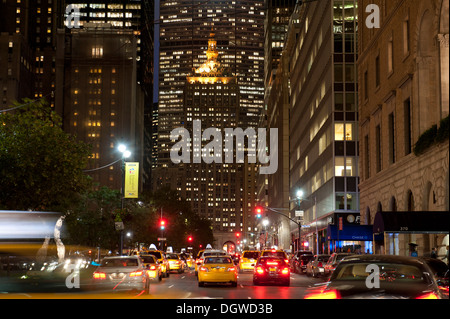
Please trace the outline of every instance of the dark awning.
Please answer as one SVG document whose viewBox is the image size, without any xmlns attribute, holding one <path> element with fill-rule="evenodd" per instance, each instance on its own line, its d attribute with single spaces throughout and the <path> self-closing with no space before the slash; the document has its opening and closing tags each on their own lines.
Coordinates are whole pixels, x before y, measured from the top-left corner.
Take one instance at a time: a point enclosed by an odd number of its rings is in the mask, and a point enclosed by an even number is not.
<svg viewBox="0 0 450 319">
<path fill-rule="evenodd" d="M 449 233 L 450 225 L 450 213 L 447 211 L 404 211 L 400 212 L 377 212 L 374 222 L 373 229 L 373 234 L 380 234 L 385 232 L 392 233 Z"/>
<path fill-rule="evenodd" d="M 359 241 L 373 241 L 373 225 L 348 225 L 344 224 L 342 230 L 338 231 L 338 225 L 328 225 L 327 232 L 327 236 L 328 240 L 336 240 Z"/>
</svg>

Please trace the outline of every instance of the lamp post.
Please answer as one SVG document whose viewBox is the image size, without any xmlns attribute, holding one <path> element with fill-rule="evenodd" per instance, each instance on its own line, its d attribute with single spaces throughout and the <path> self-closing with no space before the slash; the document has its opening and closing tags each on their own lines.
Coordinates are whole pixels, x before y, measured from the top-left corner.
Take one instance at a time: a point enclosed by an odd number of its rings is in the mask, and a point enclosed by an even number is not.
<svg viewBox="0 0 450 319">
<path fill-rule="evenodd" d="M 131 153 L 124 144 L 120 144 L 118 147 L 119 152 L 123 153 L 122 154 L 122 165 L 121 170 L 122 174 L 121 183 L 121 210 L 125 209 L 124 208 L 125 189 L 125 159 L 129 158 L 131 155 Z M 123 226 L 121 229 L 120 238 L 120 250 L 119 255 L 122 255 L 123 251 L 124 230 Z"/>
<path fill-rule="evenodd" d="M 319 254 L 319 240 L 318 227 L 317 208 L 317 198 L 314 194 L 314 200 L 302 198 L 303 196 L 303 191 L 299 190 L 297 192 L 297 197 L 299 201 L 299 207 L 302 201 L 313 201 L 314 204 L 313 209 L 313 215 L 316 220 L 315 222 L 316 234 L 316 253 Z"/>
</svg>

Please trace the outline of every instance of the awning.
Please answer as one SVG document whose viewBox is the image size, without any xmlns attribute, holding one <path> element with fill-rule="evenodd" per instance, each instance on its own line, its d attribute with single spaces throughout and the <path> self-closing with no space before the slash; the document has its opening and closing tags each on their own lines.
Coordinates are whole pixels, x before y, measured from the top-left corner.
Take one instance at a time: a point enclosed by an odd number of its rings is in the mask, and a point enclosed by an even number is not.
<svg viewBox="0 0 450 319">
<path fill-rule="evenodd" d="M 373 225 L 348 225 L 344 224 L 342 230 L 338 231 L 338 225 L 328 225 L 327 232 L 327 236 L 328 240 L 335 240 L 358 241 L 373 241 Z"/>
<path fill-rule="evenodd" d="M 390 233 L 449 233 L 450 227 L 450 213 L 447 211 L 404 211 L 400 212 L 377 212 L 374 220 L 373 231 L 374 234 L 380 234 L 385 232 Z"/>
</svg>

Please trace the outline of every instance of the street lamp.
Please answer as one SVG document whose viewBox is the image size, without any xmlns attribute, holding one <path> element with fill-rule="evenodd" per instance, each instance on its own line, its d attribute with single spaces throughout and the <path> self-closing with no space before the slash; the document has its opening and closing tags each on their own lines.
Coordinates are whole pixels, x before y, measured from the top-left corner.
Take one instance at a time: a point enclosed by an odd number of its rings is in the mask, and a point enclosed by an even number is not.
<svg viewBox="0 0 450 319">
<path fill-rule="evenodd" d="M 122 153 L 122 165 L 121 172 L 122 170 L 121 188 L 121 210 L 125 209 L 124 208 L 125 189 L 125 159 L 129 158 L 131 155 L 131 153 L 124 144 L 120 144 L 118 147 L 119 152 Z M 120 238 L 120 255 L 122 255 L 123 251 L 123 243 L 124 231 L 122 226 L 122 228 Z"/>
<path fill-rule="evenodd" d="M 313 210 L 313 214 L 316 220 L 315 222 L 316 234 L 316 253 L 319 254 L 319 240 L 318 227 L 317 208 L 317 199 L 315 195 L 314 197 L 314 203 Z M 310 199 L 301 198 L 303 197 L 303 191 L 299 190 L 297 192 L 297 195 L 301 195 L 302 196 L 298 196 L 299 204 L 300 205 L 302 201 L 313 201 Z"/>
</svg>

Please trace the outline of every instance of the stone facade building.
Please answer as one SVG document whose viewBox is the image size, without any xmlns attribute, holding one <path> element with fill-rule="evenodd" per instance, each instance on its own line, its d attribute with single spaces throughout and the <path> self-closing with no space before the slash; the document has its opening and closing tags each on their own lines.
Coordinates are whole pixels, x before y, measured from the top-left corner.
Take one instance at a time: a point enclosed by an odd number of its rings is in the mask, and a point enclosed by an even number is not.
<svg viewBox="0 0 450 319">
<path fill-rule="evenodd" d="M 437 225 L 413 229 L 407 224 L 396 230 L 385 224 L 385 231 L 375 243 L 375 252 L 399 255 L 409 255 L 411 243 L 416 244 L 419 256 L 425 256 L 436 246 L 440 257 L 445 257 L 448 244 L 448 231 L 437 230 L 439 224 L 448 224 L 448 220 L 433 220 L 433 211 L 449 211 L 449 153 L 448 130 L 449 100 L 449 46 L 448 42 L 449 22 L 449 0 L 422 1 L 418 0 L 402 1 L 363 0 L 359 2 L 359 17 L 360 21 L 359 40 L 360 57 L 358 63 L 359 80 L 360 186 L 360 211 L 362 224 L 373 225 L 382 212 L 391 212 L 397 216 L 413 216 L 412 212 L 423 211 L 430 214 L 422 214 L 423 221 L 413 221 L 423 225 L 431 223 Z M 376 4 L 380 10 L 380 28 L 369 28 L 370 24 L 363 24 L 370 14 L 365 11 L 369 4 Z"/>
</svg>

